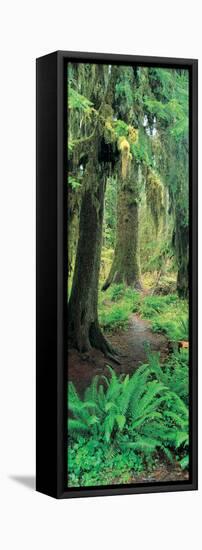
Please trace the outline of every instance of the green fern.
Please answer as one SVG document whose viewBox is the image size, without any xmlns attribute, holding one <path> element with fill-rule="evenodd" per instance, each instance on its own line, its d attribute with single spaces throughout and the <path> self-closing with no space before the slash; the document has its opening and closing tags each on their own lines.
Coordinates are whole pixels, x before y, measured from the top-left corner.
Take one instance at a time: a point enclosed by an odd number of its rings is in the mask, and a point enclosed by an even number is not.
<svg viewBox="0 0 202 550">
<path fill-rule="evenodd" d="M 125 446 L 139 453 L 144 454 L 146 460 L 154 455 L 157 450 L 161 449 L 169 460 L 173 460 L 173 453 L 179 449 L 181 454 L 188 449 L 189 439 L 188 435 L 189 417 L 187 405 L 176 393 L 169 388 L 170 380 L 160 365 L 157 356 L 149 356 L 149 363 L 138 368 L 132 376 L 118 376 L 112 368 L 108 367 L 110 377 L 100 376 L 95 376 L 90 386 L 86 391 L 83 400 L 79 397 L 73 384 L 69 383 L 68 403 L 70 414 L 68 424 L 69 436 L 75 439 L 78 433 L 87 433 L 91 436 L 95 436 L 99 440 L 114 444 L 121 448 Z"/>
<path fill-rule="evenodd" d="M 159 353 L 152 353 L 147 349 L 148 363 L 150 368 L 150 372 L 154 374 L 158 381 L 165 385 L 172 391 L 185 401 L 186 406 L 188 404 L 189 382 L 188 354 L 188 350 L 182 350 L 178 352 L 173 353 L 168 360 L 164 363 L 163 368 L 160 364 L 160 357 Z"/>
</svg>

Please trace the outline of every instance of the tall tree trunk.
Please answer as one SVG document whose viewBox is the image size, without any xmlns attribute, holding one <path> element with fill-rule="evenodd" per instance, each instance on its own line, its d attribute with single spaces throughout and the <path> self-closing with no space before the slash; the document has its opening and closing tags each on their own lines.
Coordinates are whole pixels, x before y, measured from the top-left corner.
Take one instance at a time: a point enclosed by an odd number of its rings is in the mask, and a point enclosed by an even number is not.
<svg viewBox="0 0 202 550">
<path fill-rule="evenodd" d="M 77 193 L 70 188 L 69 187 L 68 194 L 68 277 L 71 277 L 74 267 L 74 263 L 78 238 L 79 214 L 79 209 L 80 195 L 77 191 Z"/>
<path fill-rule="evenodd" d="M 189 281 L 189 235 L 188 226 L 184 222 L 184 217 L 179 210 L 176 214 L 175 242 L 177 262 L 178 266 L 177 281 L 177 291 L 179 296 L 184 298 L 188 297 Z"/>
<path fill-rule="evenodd" d="M 99 326 L 98 317 L 98 286 L 101 251 L 103 214 L 105 183 L 106 179 L 99 166 L 95 161 L 91 160 L 88 164 L 86 177 L 88 178 L 82 200 L 80 214 L 79 235 L 75 265 L 72 288 L 69 303 L 68 313 L 69 323 L 69 336 L 71 345 L 81 352 L 87 352 L 93 347 L 97 348 L 104 352 L 108 356 L 113 353 L 113 349 L 104 337 Z"/>
<path fill-rule="evenodd" d="M 123 283 L 129 286 L 141 289 L 140 278 L 139 240 L 139 211 L 138 176 L 138 172 L 136 169 L 136 172 L 132 171 L 131 175 L 125 180 L 120 181 L 119 186 L 117 202 L 117 218 L 116 241 L 114 257 L 110 272 L 101 290 L 105 290 L 113 283 Z"/>
</svg>

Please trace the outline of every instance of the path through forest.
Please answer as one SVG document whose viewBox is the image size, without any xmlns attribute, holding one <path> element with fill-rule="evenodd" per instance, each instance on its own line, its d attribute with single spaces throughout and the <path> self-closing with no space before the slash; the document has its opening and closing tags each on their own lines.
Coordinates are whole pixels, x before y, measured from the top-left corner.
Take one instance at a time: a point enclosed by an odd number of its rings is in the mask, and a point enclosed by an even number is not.
<svg viewBox="0 0 202 550">
<path fill-rule="evenodd" d="M 99 351 L 94 349 L 89 353 L 81 354 L 74 349 L 69 349 L 68 379 L 73 382 L 78 391 L 82 395 L 87 386 L 91 383 L 92 378 L 96 375 L 109 374 L 107 365 L 111 365 L 118 374 L 133 374 L 134 370 L 142 363 L 147 363 L 147 352 L 148 348 L 154 352 L 160 352 L 161 362 L 166 358 L 169 352 L 168 340 L 164 335 L 152 332 L 149 321 L 144 320 L 134 313 L 129 320 L 128 328 L 124 330 L 119 330 L 113 333 L 105 335 L 115 349 L 119 351 L 119 365 L 108 359 Z"/>
</svg>

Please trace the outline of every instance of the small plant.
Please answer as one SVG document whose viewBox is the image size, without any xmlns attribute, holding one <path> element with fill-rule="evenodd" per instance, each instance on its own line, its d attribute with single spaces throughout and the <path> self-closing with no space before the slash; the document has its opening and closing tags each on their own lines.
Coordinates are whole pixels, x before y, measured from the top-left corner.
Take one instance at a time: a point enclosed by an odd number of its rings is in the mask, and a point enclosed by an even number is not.
<svg viewBox="0 0 202 550">
<path fill-rule="evenodd" d="M 122 297 L 123 297 L 124 293 L 124 285 L 122 284 L 114 284 L 111 288 L 110 296 L 112 301 L 116 302 L 118 300 Z"/>
<path fill-rule="evenodd" d="M 181 329 L 181 340 L 189 341 L 189 320 L 187 316 L 186 318 L 182 319 L 179 320 L 180 325 Z"/>
<path fill-rule="evenodd" d="M 121 328 L 126 328 L 128 324 L 128 321 L 130 313 L 130 312 L 126 303 L 125 305 L 117 305 L 111 306 L 111 308 L 110 309 L 106 309 L 102 308 L 100 312 L 99 318 L 101 326 L 105 331 L 114 331 Z"/>
<path fill-rule="evenodd" d="M 121 450 L 116 447 L 105 442 L 92 437 L 86 438 L 80 435 L 76 441 L 70 441 L 68 456 L 68 487 L 83 486 L 107 485 L 115 483 L 126 483 L 130 482 L 131 478 L 144 470 L 144 462 L 141 456 L 130 449 Z"/>
</svg>

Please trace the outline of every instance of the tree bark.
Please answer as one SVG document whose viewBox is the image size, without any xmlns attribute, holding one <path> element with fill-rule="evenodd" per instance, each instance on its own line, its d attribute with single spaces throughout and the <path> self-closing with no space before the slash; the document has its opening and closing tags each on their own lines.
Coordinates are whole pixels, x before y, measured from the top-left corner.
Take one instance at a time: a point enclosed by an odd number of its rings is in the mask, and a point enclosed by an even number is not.
<svg viewBox="0 0 202 550">
<path fill-rule="evenodd" d="M 127 286 L 134 287 L 141 290 L 140 275 L 139 242 L 139 206 L 138 179 L 138 173 L 133 171 L 129 177 L 125 180 L 120 181 L 119 186 L 117 204 L 117 218 L 116 241 L 114 257 L 110 272 L 101 290 L 105 290 L 113 283 L 123 283 Z"/>
<path fill-rule="evenodd" d="M 176 214 L 175 242 L 177 262 L 178 266 L 177 281 L 177 291 L 179 296 L 183 298 L 187 298 L 189 289 L 189 235 L 188 226 L 184 222 L 184 218 L 179 210 Z"/>
<path fill-rule="evenodd" d="M 100 263 L 102 238 L 102 231 L 104 200 L 105 186 L 106 178 L 99 165 L 95 160 L 88 163 L 86 178 L 88 178 L 88 182 L 86 183 L 81 205 L 80 215 L 79 234 L 72 288 L 69 303 L 68 313 L 69 323 L 69 334 L 70 344 L 81 352 L 87 352 L 93 347 L 100 349 L 107 355 L 111 355 L 114 351 L 103 335 L 98 322 L 98 287 Z"/>
<path fill-rule="evenodd" d="M 73 272 L 75 255 L 76 255 L 76 250 L 78 238 L 79 215 L 79 211 L 80 193 L 76 192 L 76 194 L 70 187 L 68 190 L 68 277 L 72 277 L 71 276 Z"/>
</svg>

